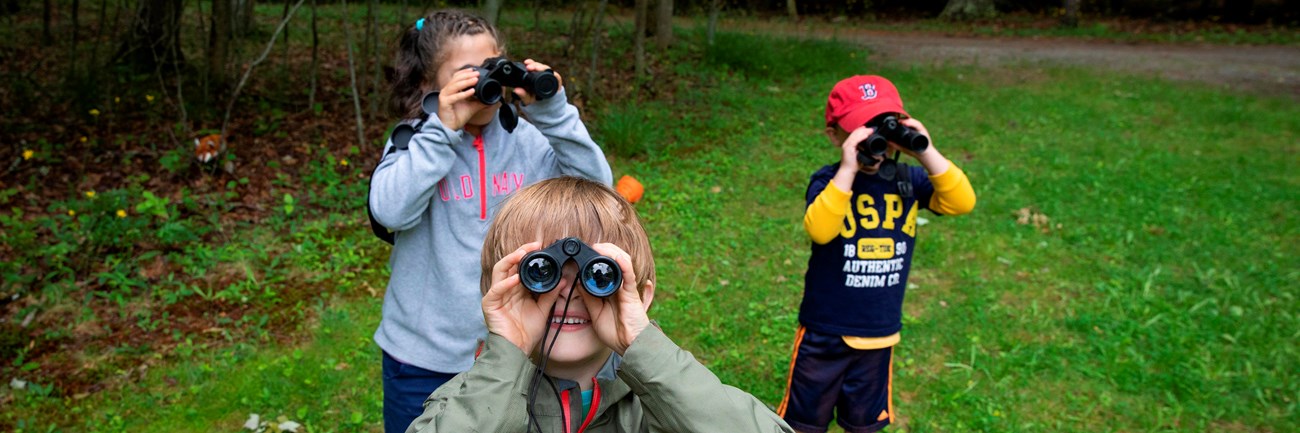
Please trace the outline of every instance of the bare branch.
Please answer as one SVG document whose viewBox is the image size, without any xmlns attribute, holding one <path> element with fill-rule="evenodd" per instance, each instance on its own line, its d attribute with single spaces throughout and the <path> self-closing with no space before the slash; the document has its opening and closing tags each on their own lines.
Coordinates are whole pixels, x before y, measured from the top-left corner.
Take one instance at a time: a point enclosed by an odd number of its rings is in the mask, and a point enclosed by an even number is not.
<svg viewBox="0 0 1300 433">
<path fill-rule="evenodd" d="M 256 66 L 265 60 L 269 53 L 273 48 L 276 40 L 296 11 L 306 0 L 298 0 L 291 10 L 286 14 L 271 37 L 261 55 L 248 66 L 232 94 L 223 119 L 221 130 L 221 137 L 226 137 L 229 120 L 233 107 L 242 89 Z"/>
</svg>

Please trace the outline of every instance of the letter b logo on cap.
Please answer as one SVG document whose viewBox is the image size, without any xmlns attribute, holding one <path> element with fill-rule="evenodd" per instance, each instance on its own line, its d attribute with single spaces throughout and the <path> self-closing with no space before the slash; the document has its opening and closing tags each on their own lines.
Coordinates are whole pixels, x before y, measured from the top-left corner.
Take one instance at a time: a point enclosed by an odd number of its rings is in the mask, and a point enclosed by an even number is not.
<svg viewBox="0 0 1300 433">
<path fill-rule="evenodd" d="M 863 93 L 862 100 L 869 100 L 874 99 L 877 95 L 876 89 L 874 84 L 864 84 L 860 86 L 860 89 Z"/>
</svg>

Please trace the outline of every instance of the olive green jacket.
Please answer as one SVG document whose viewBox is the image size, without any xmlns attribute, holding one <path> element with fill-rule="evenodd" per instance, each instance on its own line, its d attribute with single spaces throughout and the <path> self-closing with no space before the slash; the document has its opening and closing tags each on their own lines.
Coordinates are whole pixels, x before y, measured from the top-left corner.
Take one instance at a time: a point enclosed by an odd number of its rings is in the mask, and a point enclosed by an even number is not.
<svg viewBox="0 0 1300 433">
<path fill-rule="evenodd" d="M 583 410 L 580 388 L 575 382 L 544 377 L 539 385 L 533 411 L 542 432 L 593 433 L 616 432 L 743 432 L 747 433 L 794 432 L 783 420 L 750 394 L 724 384 L 689 353 L 676 346 L 658 327 L 650 326 L 640 334 L 621 359 L 615 354 L 597 377 L 592 403 L 594 410 Z M 435 391 L 424 403 L 424 411 L 408 429 L 408 433 L 467 432 L 523 433 L 528 431 L 528 389 L 535 375 L 536 367 L 516 346 L 498 335 L 490 333 L 483 350 L 471 369 L 458 375 Z"/>
</svg>

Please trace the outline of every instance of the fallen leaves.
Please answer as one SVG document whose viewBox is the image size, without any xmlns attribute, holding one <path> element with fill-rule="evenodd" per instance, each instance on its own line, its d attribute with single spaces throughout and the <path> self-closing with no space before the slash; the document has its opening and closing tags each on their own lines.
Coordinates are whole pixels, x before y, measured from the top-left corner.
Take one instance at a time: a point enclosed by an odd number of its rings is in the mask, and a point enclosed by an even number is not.
<svg viewBox="0 0 1300 433">
<path fill-rule="evenodd" d="M 303 427 L 300 423 L 290 420 L 285 416 L 281 415 L 273 421 L 263 421 L 258 413 L 252 413 L 243 425 L 244 429 L 259 433 L 280 432 L 288 432 L 295 433 Z"/>
<path fill-rule="evenodd" d="M 1048 233 L 1052 230 L 1052 225 L 1049 217 L 1045 214 L 1032 207 L 1024 207 L 1014 212 L 1018 224 L 1023 225 L 1032 225 L 1042 233 Z M 1061 228 L 1061 224 L 1057 223 L 1056 228 Z"/>
</svg>

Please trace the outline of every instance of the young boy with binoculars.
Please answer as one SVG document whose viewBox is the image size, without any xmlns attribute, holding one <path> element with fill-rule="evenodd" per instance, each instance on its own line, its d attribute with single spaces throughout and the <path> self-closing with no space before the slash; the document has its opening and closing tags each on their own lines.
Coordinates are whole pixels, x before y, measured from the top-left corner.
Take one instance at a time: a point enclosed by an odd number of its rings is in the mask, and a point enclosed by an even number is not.
<svg viewBox="0 0 1300 433">
<path fill-rule="evenodd" d="M 939 215 L 960 215 L 972 211 L 976 195 L 964 173 L 936 149 L 924 125 L 907 114 L 894 84 L 880 76 L 852 76 L 834 85 L 826 105 L 826 135 L 841 152 L 840 162 L 825 166 L 812 175 L 806 194 L 805 226 L 812 243 L 786 395 L 777 411 L 797 432 L 824 433 L 833 417 L 847 433 L 877 432 L 895 419 L 892 403 L 892 348 L 900 339 L 902 305 L 910 265 L 915 248 L 918 210 L 927 209 Z M 890 149 L 919 160 L 921 167 L 910 167 L 886 156 Z"/>
<path fill-rule="evenodd" d="M 699 432 L 791 432 L 789 426 L 750 394 L 726 385 L 689 354 L 677 346 L 646 316 L 655 294 L 655 270 L 649 240 L 632 206 L 609 186 L 582 178 L 563 177 L 543 181 L 525 188 L 504 203 L 488 231 L 482 253 L 482 308 L 489 335 L 473 366 L 436 390 L 425 402 L 424 411 L 410 427 L 409 432 L 639 432 L 662 431 Z"/>
</svg>

